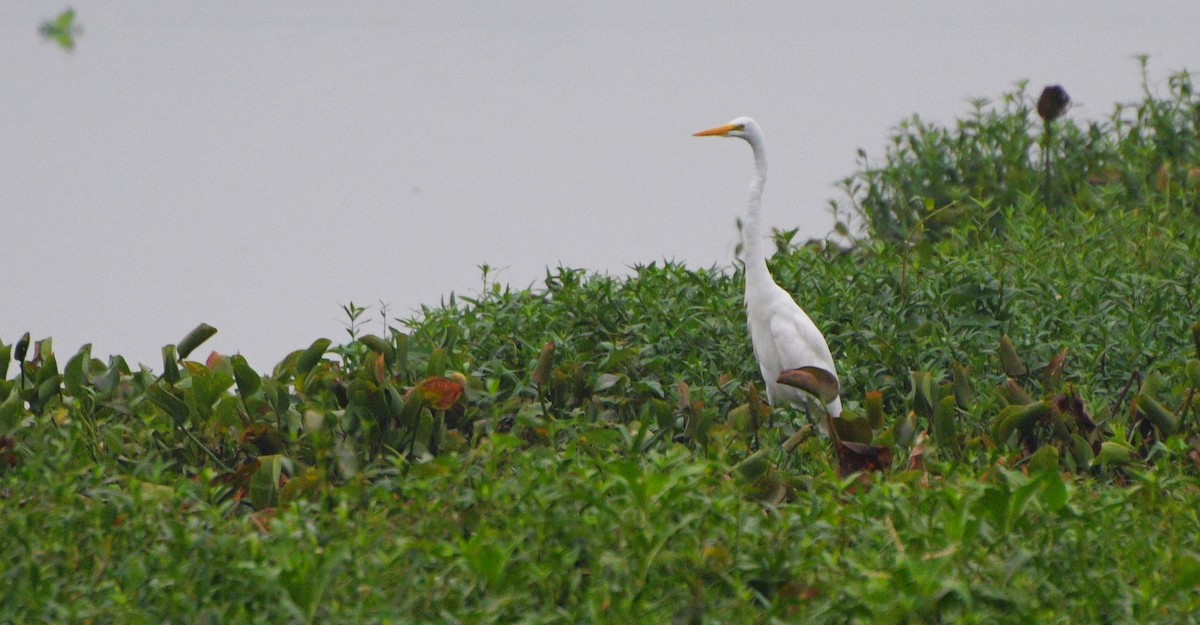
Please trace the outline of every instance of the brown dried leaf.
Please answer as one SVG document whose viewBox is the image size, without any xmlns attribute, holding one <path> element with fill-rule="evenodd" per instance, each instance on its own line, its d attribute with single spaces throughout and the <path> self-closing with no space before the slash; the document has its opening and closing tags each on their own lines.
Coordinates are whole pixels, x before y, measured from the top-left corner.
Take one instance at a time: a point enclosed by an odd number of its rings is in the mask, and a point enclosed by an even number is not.
<svg viewBox="0 0 1200 625">
<path fill-rule="evenodd" d="M 822 368 L 809 366 L 786 370 L 780 373 L 777 382 L 803 390 L 817 397 L 823 403 L 829 403 L 838 398 L 840 387 L 836 374 Z"/>
</svg>

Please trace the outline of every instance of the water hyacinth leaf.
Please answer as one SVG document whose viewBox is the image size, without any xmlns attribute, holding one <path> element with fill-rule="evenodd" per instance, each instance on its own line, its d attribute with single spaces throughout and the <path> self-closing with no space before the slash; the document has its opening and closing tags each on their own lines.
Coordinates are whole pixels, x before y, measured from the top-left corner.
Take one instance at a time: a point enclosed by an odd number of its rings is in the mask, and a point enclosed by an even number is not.
<svg viewBox="0 0 1200 625">
<path fill-rule="evenodd" d="M 995 387 L 994 391 L 996 395 L 1003 400 L 1006 405 L 1011 405 L 1022 406 L 1032 404 L 1033 400 L 1027 392 L 1012 378 L 1008 378 L 1004 384 Z"/>
<path fill-rule="evenodd" d="M 323 338 L 319 338 L 312 343 L 308 348 L 301 353 L 296 362 L 296 371 L 298 375 L 307 375 L 318 363 L 329 348 L 332 343 L 331 339 Z"/>
<path fill-rule="evenodd" d="M 1059 387 L 1062 377 L 1064 371 L 1065 363 L 1068 353 L 1068 349 L 1064 348 L 1052 358 L 1042 373 L 1044 388 L 1050 391 L 1055 390 Z"/>
<path fill-rule="evenodd" d="M 261 510 L 277 505 L 279 500 L 279 484 L 282 471 L 282 455 L 275 454 L 262 456 L 258 458 L 260 465 L 258 469 L 250 479 L 249 490 L 251 502 L 257 510 Z"/>
<path fill-rule="evenodd" d="M 239 392 L 244 399 L 249 397 L 256 393 L 261 387 L 262 379 L 251 367 L 245 357 L 240 354 L 236 354 L 230 358 L 234 377 Z"/>
<path fill-rule="evenodd" d="M 1091 466 L 1095 456 L 1093 448 L 1083 437 L 1078 434 L 1071 435 L 1071 453 L 1074 461 L 1077 468 L 1083 468 Z"/>
<path fill-rule="evenodd" d="M 1015 430 L 1026 434 L 1038 420 L 1048 417 L 1053 412 L 1053 407 L 1047 401 L 1039 401 L 1026 406 L 1014 405 L 1009 406 L 1002 410 L 995 420 L 995 425 L 993 429 L 994 440 L 998 443 L 1004 443 Z"/>
<path fill-rule="evenodd" d="M 1036 450 L 1028 459 L 1028 465 L 1030 472 L 1040 472 L 1053 470 L 1057 470 L 1059 459 L 1059 449 L 1053 445 L 1043 445 Z"/>
<path fill-rule="evenodd" d="M 911 371 L 910 376 L 912 387 L 912 407 L 918 416 L 932 422 L 935 415 L 935 411 L 938 404 L 938 393 L 940 389 L 931 373 L 927 371 Z"/>
<path fill-rule="evenodd" d="M 25 332 L 22 336 L 16 343 L 13 352 L 13 359 L 18 362 L 24 362 L 30 342 L 31 336 L 29 332 Z"/>
<path fill-rule="evenodd" d="M 815 429 L 811 424 L 806 424 L 799 429 L 783 443 L 783 449 L 786 453 L 790 453 L 796 449 L 802 443 L 812 435 Z"/>
<path fill-rule="evenodd" d="M 1123 466 L 1129 464 L 1132 459 L 1132 449 L 1123 444 L 1113 441 L 1105 441 L 1101 443 L 1100 450 L 1093 460 L 1093 466 Z"/>
<path fill-rule="evenodd" d="M 817 397 L 823 404 L 827 404 L 837 399 L 840 391 L 839 383 L 836 376 L 831 372 L 822 368 L 809 366 L 782 371 L 776 382 L 803 390 Z"/>
<path fill-rule="evenodd" d="M 1057 470 L 1057 463 L 1054 469 L 1046 471 L 1042 478 L 1043 488 L 1040 495 L 1040 499 L 1049 511 L 1057 513 L 1066 507 L 1070 499 L 1070 489 Z"/>
<path fill-rule="evenodd" d="M 288 481 L 280 490 L 280 503 L 284 505 L 292 501 L 312 497 L 318 493 L 322 484 L 320 473 L 315 467 L 309 467 L 304 473 Z"/>
<path fill-rule="evenodd" d="M 205 323 L 201 323 L 184 337 L 178 344 L 177 349 L 179 359 L 185 359 L 198 347 L 210 338 L 217 333 L 217 329 Z"/>
<path fill-rule="evenodd" d="M 555 351 L 555 345 L 553 341 L 545 343 L 539 354 L 536 365 L 531 378 L 534 385 L 540 388 L 549 382 Z"/>
<path fill-rule="evenodd" d="M 187 419 L 189 414 L 189 410 L 187 404 L 173 393 L 161 384 L 156 384 L 147 389 L 146 397 L 155 405 L 165 412 L 172 420 L 178 424 L 184 423 Z"/>
<path fill-rule="evenodd" d="M 17 427 L 21 418 L 25 416 L 25 410 L 24 403 L 21 398 L 18 387 L 14 385 L 8 395 L 0 405 L 0 429 L 6 432 L 10 432 Z"/>
<path fill-rule="evenodd" d="M 883 406 L 883 396 L 882 391 L 868 391 L 865 396 L 866 412 L 866 417 L 873 430 L 882 427 L 884 419 Z"/>
<path fill-rule="evenodd" d="M 55 355 L 51 351 L 46 351 L 47 355 L 39 368 L 34 382 L 40 387 L 53 379 L 61 380 L 59 373 Z M 45 341 L 37 343 L 39 346 L 50 339 Z M 57 382 L 54 389 L 57 390 Z"/>
<path fill-rule="evenodd" d="M 1200 360 L 1189 360 L 1186 366 L 1186 374 L 1193 389 L 1200 389 Z"/>
<path fill-rule="evenodd" d="M 1132 403 L 1134 410 L 1148 420 L 1165 436 L 1170 436 L 1176 433 L 1179 427 L 1179 418 L 1174 414 L 1154 399 L 1146 395 L 1139 395 L 1134 398 Z"/>
<path fill-rule="evenodd" d="M 872 429 L 867 419 L 850 411 L 844 411 L 841 418 L 831 420 L 837 431 L 838 438 L 845 441 L 867 444 L 871 443 L 873 436 Z"/>
<path fill-rule="evenodd" d="M 443 377 L 431 377 L 423 380 L 409 391 L 405 398 L 406 403 L 415 396 L 434 410 L 447 410 L 457 402 L 464 389 L 462 383 Z"/>
<path fill-rule="evenodd" d="M 1000 342 L 999 355 L 1003 371 L 1011 378 L 1015 378 L 1023 376 L 1028 372 L 1020 358 L 1011 339 L 1007 335 L 1003 335 Z"/>
<path fill-rule="evenodd" d="M 917 431 L 917 417 L 915 413 L 910 411 L 904 419 L 897 419 L 892 428 L 892 439 L 896 445 L 903 446 L 907 446 L 911 444 Z"/>
<path fill-rule="evenodd" d="M 384 339 L 375 335 L 368 334 L 358 338 L 358 341 L 374 353 L 383 355 L 389 365 L 393 362 L 395 355 L 395 351 L 392 345 Z"/>
<path fill-rule="evenodd" d="M 847 441 L 842 441 L 837 444 L 838 476 L 843 479 L 855 473 L 862 472 L 883 471 L 890 467 L 893 459 L 893 454 L 891 448 Z"/>
<path fill-rule="evenodd" d="M 426 377 L 440 376 L 444 375 L 446 371 L 448 358 L 445 350 L 439 347 L 431 351 L 426 372 Z"/>
<path fill-rule="evenodd" d="M 970 372 L 970 368 L 959 363 L 955 363 L 953 367 L 952 380 L 954 396 L 959 407 L 964 410 L 970 410 L 974 403 L 974 396 L 969 377 Z"/>
<path fill-rule="evenodd" d="M 83 390 L 86 380 L 85 368 L 90 362 L 91 344 L 85 344 L 80 349 L 72 358 L 68 360 L 63 373 L 63 383 L 68 392 L 73 396 L 78 397 L 83 394 Z"/>
<path fill-rule="evenodd" d="M 678 408 L 682 411 L 688 411 L 693 409 L 693 404 L 690 395 L 690 389 L 686 382 L 681 380 L 677 385 L 678 401 Z"/>
<path fill-rule="evenodd" d="M 593 386 L 593 392 L 600 393 L 608 390 L 612 388 L 622 381 L 624 377 L 622 374 L 603 373 L 598 376 Z"/>
<path fill-rule="evenodd" d="M 771 468 L 768 449 L 761 449 L 746 458 L 733 467 L 733 472 L 737 474 L 740 478 L 748 482 L 754 482 L 766 475 Z"/>
<path fill-rule="evenodd" d="M 933 425 L 933 437 L 935 444 L 939 447 L 950 447 L 957 444 L 957 415 L 956 411 L 957 399 L 951 395 L 941 398 Z"/>
<path fill-rule="evenodd" d="M 174 345 L 163 345 L 162 350 L 163 370 L 162 375 L 163 379 L 172 384 L 177 383 L 180 379 L 180 374 L 176 354 L 176 349 Z"/>
<path fill-rule="evenodd" d="M 4 344 L 3 341 L 0 341 L 0 381 L 6 379 L 10 359 L 12 356 L 12 346 Z"/>
</svg>

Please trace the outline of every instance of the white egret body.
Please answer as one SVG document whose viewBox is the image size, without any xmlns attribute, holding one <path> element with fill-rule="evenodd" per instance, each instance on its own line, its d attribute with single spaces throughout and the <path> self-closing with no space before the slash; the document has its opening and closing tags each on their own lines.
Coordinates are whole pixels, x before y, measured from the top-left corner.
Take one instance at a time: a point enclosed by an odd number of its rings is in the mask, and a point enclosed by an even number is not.
<svg viewBox="0 0 1200 625">
<path fill-rule="evenodd" d="M 804 408 L 816 400 L 814 396 L 793 386 L 778 383 L 782 372 L 799 369 L 826 371 L 832 382 L 832 398 L 824 406 L 829 417 L 838 418 L 841 412 L 841 403 L 837 393 L 837 378 L 835 364 L 824 336 L 788 292 L 776 284 L 767 267 L 761 231 L 761 205 L 767 167 L 761 130 L 753 118 L 739 117 L 725 125 L 699 132 L 693 136 L 717 136 L 741 138 L 750 144 L 755 162 L 755 174 L 750 185 L 749 205 L 743 231 L 745 258 L 745 287 L 744 296 L 753 348 L 763 377 L 769 402 L 775 406 L 781 401 Z"/>
</svg>

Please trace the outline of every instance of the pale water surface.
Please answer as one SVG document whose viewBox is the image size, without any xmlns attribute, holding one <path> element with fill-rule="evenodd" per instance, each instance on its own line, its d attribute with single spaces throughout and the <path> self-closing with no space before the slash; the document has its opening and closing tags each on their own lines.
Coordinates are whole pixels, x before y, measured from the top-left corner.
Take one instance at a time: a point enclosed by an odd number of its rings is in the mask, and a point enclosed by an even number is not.
<svg viewBox="0 0 1200 625">
<path fill-rule="evenodd" d="M 25 331 L 54 336 L 60 353 L 92 341 L 97 355 L 116 352 L 157 367 L 160 345 L 176 341 L 202 320 L 221 329 L 202 351 L 242 352 L 261 369 L 319 336 L 343 339 L 339 304 L 387 302 L 395 315 L 481 288 L 479 265 L 498 267 L 497 279 L 519 286 L 535 283 L 555 264 L 623 274 L 631 264 L 674 258 L 694 266 L 730 265 L 751 162 L 745 145 L 689 135 L 745 113 L 765 127 L 772 169 L 766 196 L 767 223 L 820 237 L 832 227 L 825 200 L 839 197 L 833 183 L 852 171 L 857 147 L 879 155 L 889 129 L 910 113 L 946 123 L 966 110 L 969 97 L 997 95 L 1025 79 L 1034 93 L 1047 83 L 1063 83 L 1077 104 L 1070 115 L 1098 118 L 1140 94 L 1135 54 L 1149 53 L 1155 82 L 1200 60 L 1200 4 L 1193 2 L 1044 1 L 867 3 L 769 2 L 299 2 L 278 0 L 182 2 L 74 1 L 83 32 L 72 54 L 37 36 L 37 24 L 65 7 L 29 2 L 0 2 L 0 338 L 10 343 Z"/>
</svg>

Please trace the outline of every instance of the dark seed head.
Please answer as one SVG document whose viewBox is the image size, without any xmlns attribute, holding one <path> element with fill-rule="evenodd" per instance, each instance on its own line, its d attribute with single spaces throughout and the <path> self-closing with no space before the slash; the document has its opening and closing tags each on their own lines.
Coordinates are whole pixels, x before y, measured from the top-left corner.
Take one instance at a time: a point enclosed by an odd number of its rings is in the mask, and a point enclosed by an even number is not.
<svg viewBox="0 0 1200 625">
<path fill-rule="evenodd" d="M 1047 121 L 1052 121 L 1058 118 L 1066 111 L 1070 104 L 1070 97 L 1061 85 L 1051 85 L 1045 87 L 1039 98 L 1037 105 L 1037 111 L 1040 117 Z"/>
</svg>

